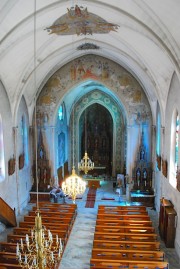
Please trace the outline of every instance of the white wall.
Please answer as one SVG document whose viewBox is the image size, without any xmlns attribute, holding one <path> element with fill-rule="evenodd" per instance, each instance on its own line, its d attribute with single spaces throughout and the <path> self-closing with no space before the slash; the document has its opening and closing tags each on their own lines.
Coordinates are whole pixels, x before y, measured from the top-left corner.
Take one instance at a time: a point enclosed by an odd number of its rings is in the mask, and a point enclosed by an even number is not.
<svg viewBox="0 0 180 269">
<path fill-rule="evenodd" d="M 25 164 L 23 168 L 24 169 L 19 170 L 18 164 L 16 168 L 17 187 L 19 203 L 19 208 L 20 210 L 26 205 L 29 200 L 29 190 L 31 189 L 32 181 L 31 183 L 32 178 L 31 175 L 32 171 L 31 166 L 31 161 L 29 158 L 25 158 Z M 27 135 L 30 140 L 29 133 L 29 121 L 27 107 L 24 98 L 22 97 L 19 107 L 17 115 L 17 121 L 16 125 L 17 135 L 16 151 L 17 165 L 18 163 L 19 157 L 23 152 L 23 144 L 21 132 L 21 123 L 22 117 L 23 115 L 26 123 L 27 129 L 28 134 Z M 30 148 L 28 146 L 26 154 L 28 154 L 28 156 L 30 156 L 29 152 Z"/>
<path fill-rule="evenodd" d="M 4 146 L 5 171 L 5 178 L 0 183 L 0 195 L 6 202 L 8 204 L 13 208 L 17 208 L 17 193 L 16 182 L 15 173 L 9 177 L 8 172 L 8 162 L 10 158 L 13 158 L 14 152 L 14 148 L 13 131 L 12 126 L 13 128 L 11 109 L 7 94 L 2 83 L 0 81 L 0 113 L 2 117 L 3 134 Z"/>
<path fill-rule="evenodd" d="M 171 133 L 171 125 L 172 117 L 174 109 L 178 109 L 179 115 L 180 113 L 180 83 L 176 75 L 174 73 L 170 87 L 168 99 L 166 108 L 165 117 L 165 140 L 163 144 L 162 145 L 162 152 L 164 152 L 164 159 L 167 159 L 168 163 L 168 176 L 166 179 L 161 173 L 161 185 L 162 193 L 161 193 L 165 198 L 166 199 L 171 200 L 177 213 L 177 223 L 176 234 L 175 245 L 176 251 L 180 259 L 180 192 L 174 188 L 173 188 L 169 182 L 169 178 L 170 176 L 169 172 L 170 156 Z M 180 165 L 180 151 L 179 153 L 179 167 Z"/>
<path fill-rule="evenodd" d="M 18 146 L 19 142 L 20 144 L 19 137 L 19 131 L 18 131 L 22 115 L 23 113 L 28 121 L 28 115 L 26 106 L 24 100 L 21 101 L 18 112 L 17 123 L 13 123 L 12 117 L 11 108 L 5 89 L 2 83 L 0 81 L 0 113 L 2 117 L 3 133 L 4 146 L 5 168 L 5 178 L 0 183 L 0 196 L 11 208 L 16 209 L 16 214 L 18 214 L 21 210 L 27 203 L 29 198 L 29 190 L 31 186 L 30 177 L 30 168 L 27 166 L 19 172 L 19 164 L 18 159 L 20 154 L 22 153 L 22 145 Z M 8 160 L 14 157 L 17 157 L 16 162 L 16 169 L 13 175 L 8 174 Z M 17 130 L 17 139 L 15 139 L 15 134 Z"/>
</svg>

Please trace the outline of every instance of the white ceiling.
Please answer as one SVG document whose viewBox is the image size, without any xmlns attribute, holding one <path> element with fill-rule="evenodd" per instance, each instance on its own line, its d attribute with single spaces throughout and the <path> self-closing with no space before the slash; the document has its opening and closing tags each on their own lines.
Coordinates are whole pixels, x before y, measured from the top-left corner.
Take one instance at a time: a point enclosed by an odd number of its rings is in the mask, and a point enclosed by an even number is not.
<svg viewBox="0 0 180 269">
<path fill-rule="evenodd" d="M 168 92 L 172 76 L 175 71 L 180 78 L 180 18 L 180 0 L 103 0 L 64 1 L 62 0 L 36 0 L 36 16 L 34 16 L 34 0 L 0 0 L 0 78 L 7 92 L 13 111 L 15 112 L 23 94 L 29 109 L 31 109 L 36 91 L 32 86 L 35 79 L 38 90 L 40 90 L 49 77 L 59 68 L 72 59 L 87 53 L 95 53 L 90 50 L 79 51 L 75 49 L 80 45 L 86 42 L 93 43 L 101 47 L 95 52 L 98 54 L 116 61 L 130 71 L 140 81 L 144 88 L 151 105 L 154 105 L 158 99 L 161 109 L 165 109 Z M 119 25 L 117 32 L 112 31 L 107 34 L 98 34 L 82 36 L 60 35 L 50 34 L 44 29 L 52 25 L 55 20 L 66 13 L 68 8 L 76 4 L 80 6 L 87 7 L 88 11 L 97 15 L 109 22 Z M 36 31 L 34 31 L 34 17 L 36 20 Z M 36 66 L 36 79 L 33 74 Z M 33 41 L 36 36 L 36 42 Z"/>
</svg>

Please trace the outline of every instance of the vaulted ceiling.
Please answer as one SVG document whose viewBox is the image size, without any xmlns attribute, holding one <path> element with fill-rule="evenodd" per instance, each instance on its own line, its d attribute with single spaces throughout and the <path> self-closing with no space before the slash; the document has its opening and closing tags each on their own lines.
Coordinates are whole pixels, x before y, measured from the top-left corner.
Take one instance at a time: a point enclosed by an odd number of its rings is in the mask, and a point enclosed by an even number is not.
<svg viewBox="0 0 180 269">
<path fill-rule="evenodd" d="M 12 109 L 12 113 L 15 112 L 23 94 L 29 110 L 33 108 L 35 94 L 39 92 L 50 76 L 57 70 L 65 64 L 75 58 L 89 53 L 106 57 L 120 64 L 132 73 L 142 85 L 148 97 L 151 106 L 155 106 L 157 99 L 162 110 L 165 109 L 168 93 L 173 73 L 176 72 L 180 79 L 180 21 L 179 17 L 180 3 L 178 0 L 111 0 L 84 0 L 80 1 L 54 0 L 37 0 L 35 5 L 35 0 L 0 0 L 0 79 L 7 93 Z M 50 26 L 60 17 L 67 13 L 67 8 L 77 5 L 81 7 L 87 8 L 88 12 L 92 13 L 108 22 L 119 26 L 116 30 L 105 34 L 97 33 L 90 35 L 65 35 L 49 34 L 46 28 Z M 98 50 L 91 49 L 85 50 L 77 50 L 77 47 L 85 43 L 91 43 L 100 47 Z"/>
</svg>

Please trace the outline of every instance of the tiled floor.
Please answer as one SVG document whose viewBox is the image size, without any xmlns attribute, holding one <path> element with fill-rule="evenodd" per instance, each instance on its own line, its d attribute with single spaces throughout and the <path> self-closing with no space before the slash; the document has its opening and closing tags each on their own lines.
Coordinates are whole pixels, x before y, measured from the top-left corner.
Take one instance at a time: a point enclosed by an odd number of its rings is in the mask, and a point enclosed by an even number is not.
<svg viewBox="0 0 180 269">
<path fill-rule="evenodd" d="M 97 189 L 96 200 L 94 208 L 85 208 L 86 200 L 88 189 L 87 189 L 82 198 L 76 201 L 78 209 L 78 214 L 71 233 L 67 243 L 59 269 L 89 269 L 89 262 L 90 260 L 93 241 L 94 231 L 96 220 L 98 205 L 104 204 L 105 205 L 126 205 L 131 204 L 126 200 L 126 196 L 124 195 L 119 198 L 118 193 L 117 195 L 113 189 L 112 182 L 105 182 L 101 186 L 101 188 Z M 165 251 L 165 256 L 169 263 L 169 269 L 180 269 L 180 263 L 178 263 L 178 257 L 176 253 L 174 248 L 166 248 L 164 243 L 159 236 L 159 240 L 161 243 L 161 250 Z M 158 233 L 158 215 L 156 211 L 148 207 L 148 211 L 152 221 L 157 233 Z M 2 233 L 0 230 L 0 241 L 6 241 L 7 235 L 13 229 L 5 229 Z M 22 219 L 24 214 L 26 214 L 31 207 L 31 204 L 29 204 L 20 217 L 18 215 L 18 220 Z M 71 203 L 73 202 L 66 197 L 66 203 Z M 101 200 L 104 198 L 112 198 L 115 200 Z"/>
</svg>

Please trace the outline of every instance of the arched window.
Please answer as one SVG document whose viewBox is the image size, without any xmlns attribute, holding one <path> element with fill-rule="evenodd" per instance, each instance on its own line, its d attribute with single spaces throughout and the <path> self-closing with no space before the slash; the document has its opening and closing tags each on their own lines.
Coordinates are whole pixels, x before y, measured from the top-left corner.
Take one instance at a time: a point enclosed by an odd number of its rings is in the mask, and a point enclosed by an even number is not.
<svg viewBox="0 0 180 269">
<path fill-rule="evenodd" d="M 179 115 L 177 112 L 176 119 L 176 126 L 175 141 L 175 167 L 177 173 L 178 163 L 178 159 L 179 145 Z"/>
<path fill-rule="evenodd" d="M 58 116 L 60 121 L 64 119 L 64 106 L 62 105 L 60 105 L 58 112 Z"/>
<path fill-rule="evenodd" d="M 4 154 L 4 145 L 3 136 L 3 132 L 2 119 L 0 114 L 0 182 L 4 180 L 5 176 L 5 169 Z"/>
<path fill-rule="evenodd" d="M 63 165 L 65 161 L 65 135 L 62 131 L 58 136 L 58 167 L 64 166 Z"/>
<path fill-rule="evenodd" d="M 160 156 L 160 152 L 161 140 L 161 124 L 160 113 L 158 113 L 157 118 L 157 129 L 156 144 L 156 152 L 158 156 Z"/>
<path fill-rule="evenodd" d="M 28 137 L 27 126 L 24 114 L 21 119 L 21 130 L 22 140 L 23 154 L 24 152 L 25 165 L 29 164 L 28 163 Z"/>
<path fill-rule="evenodd" d="M 178 165 L 178 161 L 179 143 L 179 115 L 176 109 L 173 114 L 171 128 L 171 143 L 170 160 L 170 170 L 169 181 L 171 185 L 175 188 L 177 183 L 176 176 Z"/>
</svg>

